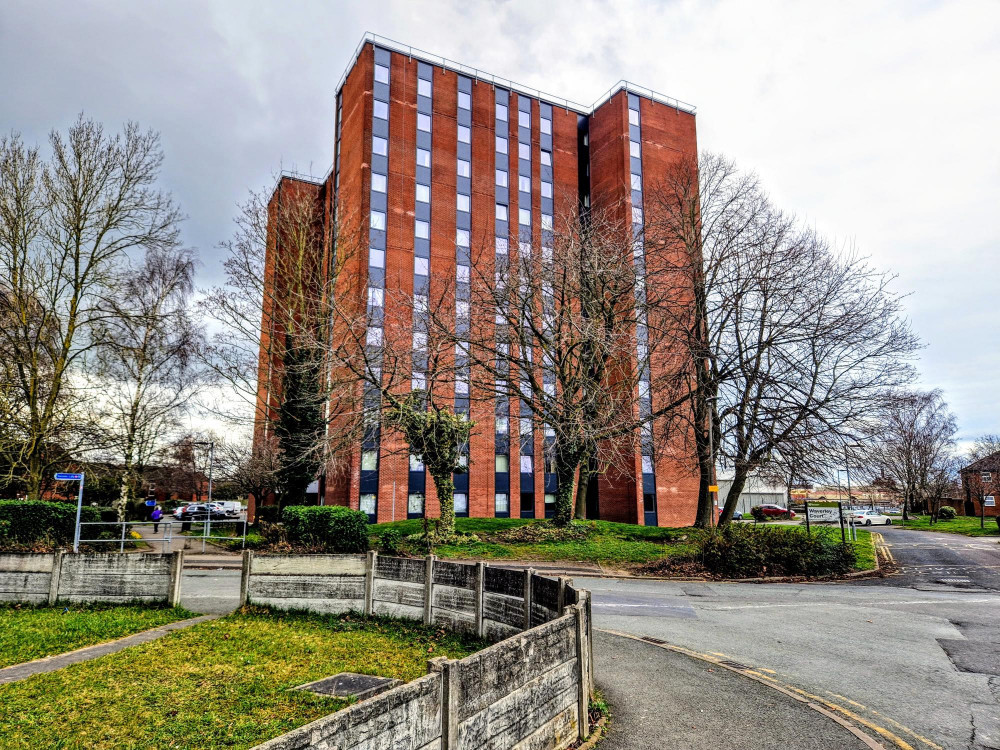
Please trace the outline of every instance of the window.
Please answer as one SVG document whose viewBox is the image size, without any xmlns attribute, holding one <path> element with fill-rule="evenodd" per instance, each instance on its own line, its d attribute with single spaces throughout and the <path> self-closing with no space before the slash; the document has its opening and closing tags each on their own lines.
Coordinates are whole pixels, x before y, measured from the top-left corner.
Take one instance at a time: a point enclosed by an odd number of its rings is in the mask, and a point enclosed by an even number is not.
<svg viewBox="0 0 1000 750">
<path fill-rule="evenodd" d="M 456 269 L 457 271 L 457 281 L 461 283 L 468 283 L 470 279 L 470 267 L 465 265 L 457 265 Z"/>
<path fill-rule="evenodd" d="M 467 320 L 469 316 L 469 301 L 458 300 L 456 303 L 456 317 L 460 320 Z"/>
<path fill-rule="evenodd" d="M 509 515 L 510 508 L 509 503 L 509 495 L 506 493 L 495 493 L 495 515 L 507 514 Z"/>
<path fill-rule="evenodd" d="M 376 82 L 389 84 L 389 69 L 387 66 L 376 64 L 374 76 Z"/>
<path fill-rule="evenodd" d="M 518 123 L 520 127 L 530 128 L 530 113 L 525 111 L 519 111 L 518 116 Z"/>
<path fill-rule="evenodd" d="M 368 302 L 369 306 L 380 308 L 383 307 L 384 301 L 384 292 L 381 288 L 368 286 Z"/>
<path fill-rule="evenodd" d="M 530 144 L 524 143 L 519 143 L 519 159 L 530 160 Z"/>
<path fill-rule="evenodd" d="M 508 119 L 508 109 L 506 105 L 501 103 L 496 103 L 495 108 L 495 115 L 496 119 L 502 121 L 506 122 Z"/>
<path fill-rule="evenodd" d="M 553 230 L 553 219 L 552 215 L 546 214 L 542 214 L 542 221 L 541 225 L 543 230 Z"/>
<path fill-rule="evenodd" d="M 372 210 L 370 218 L 370 225 L 371 229 L 380 230 L 385 230 L 386 226 L 386 215 L 384 212 Z"/>
<path fill-rule="evenodd" d="M 541 150 L 541 164 L 544 166 L 552 166 L 552 156 L 551 152 L 546 150 Z"/>
<path fill-rule="evenodd" d="M 422 276 L 429 276 L 429 258 L 415 257 L 414 262 L 414 274 Z"/>
<path fill-rule="evenodd" d="M 529 418 L 525 418 L 523 417 L 519 419 L 519 436 L 530 436 L 532 432 L 532 420 Z"/>
<path fill-rule="evenodd" d="M 509 432 L 509 421 L 507 416 L 497 416 L 495 422 L 496 425 L 495 430 L 497 435 L 507 435 Z"/>
<path fill-rule="evenodd" d="M 416 201 L 425 203 L 429 203 L 430 193 L 430 188 L 428 185 L 418 184 L 416 186 Z"/>
<path fill-rule="evenodd" d="M 426 351 L 427 346 L 427 334 L 422 332 L 413 332 L 413 349 L 420 352 Z"/>
<path fill-rule="evenodd" d="M 642 462 L 642 472 L 645 474 L 652 474 L 654 471 L 653 460 L 651 456 L 644 455 L 641 460 Z"/>
<path fill-rule="evenodd" d="M 507 455 L 503 454 L 497 454 L 495 458 L 495 471 L 498 473 L 507 473 L 509 470 L 509 459 Z"/>
<path fill-rule="evenodd" d="M 523 474 L 529 474 L 533 472 L 533 457 L 529 455 L 521 455 L 520 458 L 520 472 Z"/>
<path fill-rule="evenodd" d="M 984 483 L 990 483 L 992 480 L 992 476 L 991 472 L 981 472 L 981 481 Z"/>
<path fill-rule="evenodd" d="M 519 209 L 519 224 L 526 226 L 530 226 L 531 220 L 531 213 L 529 209 L 525 209 L 521 208 L 523 209 Z"/>
<path fill-rule="evenodd" d="M 379 346 L 382 344 L 383 336 L 383 332 L 380 327 L 370 326 L 367 330 L 366 341 L 367 345 L 374 346 Z"/>
<path fill-rule="evenodd" d="M 519 241 L 518 244 L 519 254 L 523 257 L 530 257 L 532 250 L 532 246 L 530 241 Z"/>
<path fill-rule="evenodd" d="M 508 220 L 508 210 L 506 205 L 500 204 L 496 204 L 495 213 L 496 219 L 504 221 Z"/>
<path fill-rule="evenodd" d="M 631 189 L 634 191 L 642 191 L 642 179 L 641 175 L 632 172 L 630 176 L 631 180 Z"/>
<path fill-rule="evenodd" d="M 633 141 L 629 141 L 630 155 L 631 157 L 640 158 L 641 156 L 641 147 L 639 142 Z"/>
<path fill-rule="evenodd" d="M 376 494 L 361 494 L 359 502 L 359 510 L 364 513 L 370 516 L 374 516 L 376 513 Z"/>
<path fill-rule="evenodd" d="M 555 494 L 546 493 L 544 496 L 544 500 L 546 511 L 547 516 L 552 511 L 554 511 L 556 498 Z"/>
<path fill-rule="evenodd" d="M 466 160 L 458 159 L 457 162 L 457 175 L 460 177 L 470 177 L 471 171 L 470 162 Z"/>
<path fill-rule="evenodd" d="M 496 135 L 495 142 L 496 153 L 507 154 L 508 152 L 508 146 L 507 139 Z"/>
<path fill-rule="evenodd" d="M 415 220 L 415 237 L 422 239 L 429 239 L 429 222 L 419 220 Z"/>
<path fill-rule="evenodd" d="M 469 126 L 459 125 L 457 134 L 458 142 L 463 143 L 470 143 L 471 139 L 471 132 Z"/>
<path fill-rule="evenodd" d="M 635 109 L 629 109 L 628 112 L 629 121 L 630 125 L 639 125 L 639 111 Z"/>
<path fill-rule="evenodd" d="M 552 183 L 543 181 L 541 184 L 541 194 L 543 198 L 552 198 Z"/>
<path fill-rule="evenodd" d="M 372 181 L 371 186 L 373 191 L 384 193 L 386 192 L 386 176 L 378 173 L 372 173 Z"/>
<path fill-rule="evenodd" d="M 418 130 L 426 132 L 430 132 L 431 128 L 431 119 L 429 115 L 422 113 L 417 113 L 417 126 Z"/>
<path fill-rule="evenodd" d="M 463 247 L 469 247 L 470 241 L 470 235 L 469 230 L 459 229 L 456 232 L 456 245 Z M 464 209 L 468 211 L 468 208 Z"/>
<path fill-rule="evenodd" d="M 430 151 L 425 149 L 417 148 L 417 166 L 430 168 L 431 164 Z"/>
<path fill-rule="evenodd" d="M 408 495 L 408 514 L 415 515 L 422 515 L 424 506 L 424 495 L 421 493 L 412 493 Z"/>
<path fill-rule="evenodd" d="M 422 79 L 418 79 L 418 95 L 428 97 L 432 96 L 432 83 L 430 80 Z"/>
<path fill-rule="evenodd" d="M 506 188 L 508 185 L 508 173 L 503 170 L 497 169 L 495 173 L 495 182 L 497 186 Z"/>
<path fill-rule="evenodd" d="M 387 139 L 377 136 L 373 136 L 372 145 L 373 154 L 387 156 Z"/>
<path fill-rule="evenodd" d="M 424 471 L 424 464 L 421 456 L 411 453 L 409 456 L 409 471 Z"/>
<path fill-rule="evenodd" d="M 463 212 L 470 212 L 470 197 L 471 196 L 459 193 L 457 196 L 457 210 Z"/>
<path fill-rule="evenodd" d="M 519 192 L 531 192 L 531 181 L 529 176 L 519 175 Z"/>
<path fill-rule="evenodd" d="M 377 469 L 378 457 L 378 452 L 375 450 L 362 451 L 361 464 L 361 469 L 364 471 L 373 471 Z"/>
<path fill-rule="evenodd" d="M 454 503 L 454 510 L 456 514 L 468 514 L 468 496 L 464 493 L 453 493 Z"/>
<path fill-rule="evenodd" d="M 632 206 L 632 222 L 637 224 L 641 224 L 643 220 L 643 213 L 640 207 Z"/>
<path fill-rule="evenodd" d="M 471 109 L 471 97 L 469 93 L 460 91 L 458 94 L 458 105 L 459 109 Z"/>
<path fill-rule="evenodd" d="M 415 391 L 426 390 L 426 377 L 424 373 L 418 372 L 413 372 L 411 379 L 411 390 Z"/>
<path fill-rule="evenodd" d="M 551 119 L 541 118 L 540 121 L 540 127 L 541 133 L 546 134 L 551 134 Z"/>
<path fill-rule="evenodd" d="M 414 315 L 422 317 L 426 316 L 429 312 L 428 301 L 428 296 L 425 294 L 415 294 L 413 300 L 413 305 Z"/>
<path fill-rule="evenodd" d="M 388 119 L 388 105 L 386 101 L 374 100 L 374 117 L 381 119 Z"/>
<path fill-rule="evenodd" d="M 991 495 L 984 498 L 984 507 L 995 507 L 995 497 Z"/>
<path fill-rule="evenodd" d="M 507 255 L 508 253 L 509 243 L 508 239 L 501 237 L 495 237 L 495 253 L 499 255 Z"/>
<path fill-rule="evenodd" d="M 370 248 L 369 261 L 370 268 L 384 268 L 384 251 L 374 248 Z"/>
</svg>

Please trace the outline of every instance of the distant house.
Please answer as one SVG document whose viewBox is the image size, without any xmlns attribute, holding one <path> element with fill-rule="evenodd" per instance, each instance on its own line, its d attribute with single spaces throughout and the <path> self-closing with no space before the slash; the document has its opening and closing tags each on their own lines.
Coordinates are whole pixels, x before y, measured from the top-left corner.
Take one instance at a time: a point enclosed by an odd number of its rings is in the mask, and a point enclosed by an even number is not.
<svg viewBox="0 0 1000 750">
<path fill-rule="evenodd" d="M 960 470 L 962 484 L 963 498 L 962 508 L 956 508 L 960 512 L 964 511 L 964 515 L 975 516 L 983 515 L 993 517 L 998 516 L 997 501 L 1000 496 L 1000 450 L 972 463 Z"/>
<path fill-rule="evenodd" d="M 738 501 L 736 510 L 744 514 L 749 514 L 753 506 L 764 504 L 775 504 L 785 506 L 788 501 L 788 487 L 782 483 L 770 481 L 752 473 L 748 478 Z M 733 482 L 734 471 L 730 470 L 719 469 L 717 473 L 719 490 L 718 495 L 718 506 L 724 506 Z"/>
</svg>

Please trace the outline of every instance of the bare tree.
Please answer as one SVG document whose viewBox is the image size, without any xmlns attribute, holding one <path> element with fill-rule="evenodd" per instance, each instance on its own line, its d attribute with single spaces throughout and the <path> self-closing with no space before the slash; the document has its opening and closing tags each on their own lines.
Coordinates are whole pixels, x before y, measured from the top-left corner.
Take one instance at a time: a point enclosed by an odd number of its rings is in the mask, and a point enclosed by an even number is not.
<svg viewBox="0 0 1000 750">
<path fill-rule="evenodd" d="M 80 116 L 65 135 L 53 130 L 49 138 L 51 157 L 44 161 L 37 148 L 26 146 L 17 134 L 0 138 L 0 342 L 0 349 L 13 355 L 14 408 L 4 418 L 14 420 L 18 441 L 10 462 L 25 478 L 29 496 L 38 497 L 53 465 L 53 443 L 67 444 L 62 433 L 71 428 L 80 391 L 74 379 L 98 341 L 93 330 L 111 315 L 105 301 L 116 293 L 122 265 L 129 253 L 177 246 L 180 214 L 169 195 L 155 187 L 163 157 L 157 133 L 141 131 L 136 123 L 127 123 L 119 135 L 106 134 L 101 125 Z"/>
<path fill-rule="evenodd" d="M 96 327 L 99 382 L 103 387 L 103 415 L 113 452 L 122 467 L 118 505 L 119 519 L 123 521 L 128 504 L 135 500 L 137 483 L 151 458 L 164 444 L 165 437 L 179 425 L 179 418 L 200 384 L 200 374 L 194 360 L 202 335 L 192 317 L 190 305 L 195 262 L 192 252 L 177 248 L 155 248 L 147 251 L 141 265 L 127 272 L 114 297 L 106 302 L 112 313 Z"/>
<path fill-rule="evenodd" d="M 251 440 L 225 442 L 218 452 L 220 467 L 220 473 L 236 486 L 238 490 L 248 498 L 248 517 L 253 518 L 256 505 L 273 492 L 277 486 L 279 473 L 281 467 L 280 452 L 276 439 L 272 436 L 255 442 Z"/>
</svg>

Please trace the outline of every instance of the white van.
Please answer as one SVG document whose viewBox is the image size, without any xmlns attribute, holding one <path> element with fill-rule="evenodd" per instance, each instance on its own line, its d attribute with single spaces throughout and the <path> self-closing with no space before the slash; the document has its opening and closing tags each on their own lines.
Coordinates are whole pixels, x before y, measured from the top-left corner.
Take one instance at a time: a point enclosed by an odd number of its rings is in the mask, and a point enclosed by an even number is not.
<svg viewBox="0 0 1000 750">
<path fill-rule="evenodd" d="M 245 510 L 241 502 L 235 501 L 224 501 L 218 502 L 216 503 L 221 506 L 226 514 L 233 517 L 239 517 Z"/>
</svg>

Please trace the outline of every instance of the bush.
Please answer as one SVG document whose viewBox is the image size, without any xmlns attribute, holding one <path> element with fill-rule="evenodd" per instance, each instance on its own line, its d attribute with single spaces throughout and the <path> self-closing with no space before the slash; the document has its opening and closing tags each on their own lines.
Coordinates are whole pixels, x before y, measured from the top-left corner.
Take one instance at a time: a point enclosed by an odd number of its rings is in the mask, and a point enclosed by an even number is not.
<svg viewBox="0 0 1000 750">
<path fill-rule="evenodd" d="M 938 514 L 938 520 L 950 520 L 954 519 L 957 515 L 955 509 L 951 506 L 944 505 L 939 509 Z"/>
<path fill-rule="evenodd" d="M 847 573 L 853 568 L 857 560 L 853 546 L 842 543 L 837 533 L 829 529 L 815 529 L 811 536 L 804 529 L 785 527 L 756 527 L 739 524 L 729 524 L 721 531 L 707 538 L 703 546 L 703 563 L 708 570 L 717 575 L 736 578 L 788 575 L 818 576 Z"/>
<path fill-rule="evenodd" d="M 399 530 L 394 528 L 388 528 L 379 536 L 379 543 L 380 551 L 388 555 L 395 556 L 399 556 L 402 552 L 402 536 Z"/>
<path fill-rule="evenodd" d="M 279 522 L 280 518 L 280 507 L 277 505 L 261 505 L 256 507 L 256 520 L 274 524 Z"/>
<path fill-rule="evenodd" d="M 6 543 L 30 545 L 37 544 L 67 545 L 72 543 L 74 536 L 76 505 L 62 502 L 0 500 L 0 544 Z M 99 509 L 85 505 L 81 510 L 81 522 L 98 522 L 102 520 Z M 101 531 L 101 527 L 86 527 L 86 538 L 92 533 Z"/>
<path fill-rule="evenodd" d="M 341 506 L 290 506 L 283 509 L 282 520 L 290 543 L 319 547 L 328 552 L 341 553 L 366 552 L 369 545 L 367 523 L 367 514 Z"/>
<path fill-rule="evenodd" d="M 753 506 L 751 509 L 751 514 L 753 518 L 759 522 L 767 521 L 768 517 L 764 512 L 761 506 Z"/>
</svg>

